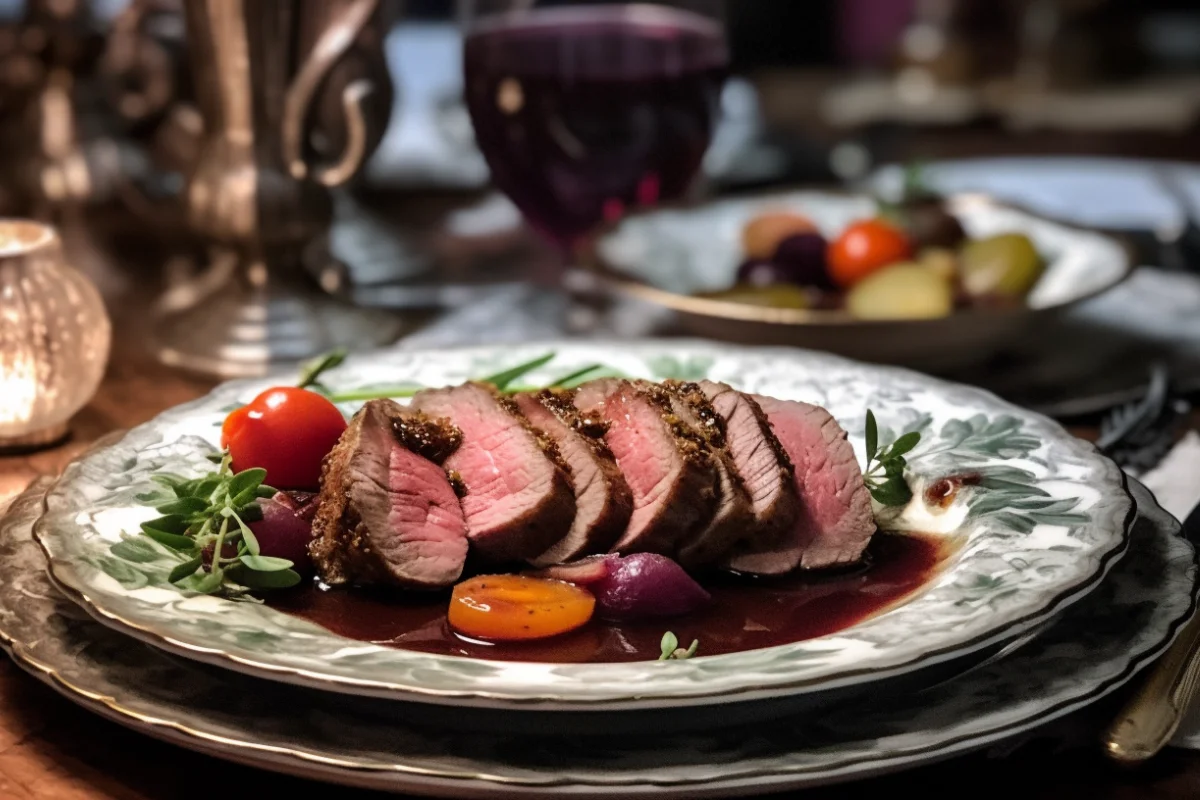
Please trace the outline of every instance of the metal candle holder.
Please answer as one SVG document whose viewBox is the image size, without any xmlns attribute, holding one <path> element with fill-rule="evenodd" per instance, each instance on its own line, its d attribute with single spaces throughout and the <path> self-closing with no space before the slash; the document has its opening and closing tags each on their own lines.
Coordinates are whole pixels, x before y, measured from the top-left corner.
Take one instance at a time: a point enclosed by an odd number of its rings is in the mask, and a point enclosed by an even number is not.
<svg viewBox="0 0 1200 800">
<path fill-rule="evenodd" d="M 332 217 L 330 188 L 346 182 L 358 171 L 382 137 L 391 104 L 391 85 L 382 51 L 388 11 L 377 0 L 184 0 L 189 56 L 204 131 L 198 157 L 188 181 L 185 201 L 189 228 L 212 244 L 209 266 L 193 280 L 171 290 L 158 304 L 153 349 L 165 363 L 220 376 L 259 375 L 278 363 L 291 362 L 338 346 L 373 346 L 393 340 L 401 328 L 398 318 L 342 304 L 314 283 L 308 274 L 339 275 L 341 271 L 328 252 L 327 236 Z"/>
</svg>

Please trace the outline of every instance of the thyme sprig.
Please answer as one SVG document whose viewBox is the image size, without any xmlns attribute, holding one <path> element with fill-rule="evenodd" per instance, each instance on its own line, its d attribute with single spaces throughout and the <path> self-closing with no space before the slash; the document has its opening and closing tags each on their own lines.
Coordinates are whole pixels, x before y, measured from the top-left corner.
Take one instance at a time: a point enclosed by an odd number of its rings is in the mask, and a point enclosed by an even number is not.
<svg viewBox="0 0 1200 800">
<path fill-rule="evenodd" d="M 904 471 L 907 465 L 905 457 L 920 441 L 920 433 L 915 431 L 904 434 L 880 451 L 878 443 L 878 426 L 873 412 L 868 408 L 866 418 L 866 451 L 868 462 L 864 478 L 867 487 L 875 501 L 885 506 L 903 506 L 912 499 L 912 492 L 904 476 Z"/>
<path fill-rule="evenodd" d="M 263 483 L 267 471 L 256 467 L 233 474 L 229 454 L 221 453 L 209 457 L 220 465 L 217 472 L 191 479 L 169 474 L 158 474 L 151 478 L 166 490 L 139 498 L 154 505 L 160 516 L 141 525 L 142 534 L 171 551 L 181 562 L 167 575 L 170 583 L 205 595 L 225 591 L 237 595 L 252 589 L 266 590 L 296 586 L 302 579 L 289 560 L 262 555 L 256 538 L 248 524 L 262 519 L 262 511 L 257 499 L 274 497 L 277 490 Z M 119 545 L 114 545 L 114 554 L 120 556 Z"/>
</svg>

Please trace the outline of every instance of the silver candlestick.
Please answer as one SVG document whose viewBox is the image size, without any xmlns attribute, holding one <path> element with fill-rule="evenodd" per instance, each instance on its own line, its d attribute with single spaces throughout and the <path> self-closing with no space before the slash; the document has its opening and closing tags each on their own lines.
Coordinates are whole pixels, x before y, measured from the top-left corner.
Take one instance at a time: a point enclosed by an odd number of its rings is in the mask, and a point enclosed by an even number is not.
<svg viewBox="0 0 1200 800">
<path fill-rule="evenodd" d="M 165 363 L 220 376 L 260 375 L 275 366 L 340 346 L 370 347 L 393 340 L 402 328 L 398 318 L 340 303 L 312 281 L 310 274 L 338 275 L 341 271 L 328 253 L 327 238 L 333 212 L 329 189 L 347 181 L 358 171 L 382 137 L 391 103 L 391 86 L 380 46 L 388 17 L 379 0 L 183 0 L 189 52 L 203 131 L 198 157 L 188 180 L 185 203 L 189 228 L 212 244 L 210 263 L 196 278 L 172 289 L 158 303 L 153 348 Z"/>
</svg>

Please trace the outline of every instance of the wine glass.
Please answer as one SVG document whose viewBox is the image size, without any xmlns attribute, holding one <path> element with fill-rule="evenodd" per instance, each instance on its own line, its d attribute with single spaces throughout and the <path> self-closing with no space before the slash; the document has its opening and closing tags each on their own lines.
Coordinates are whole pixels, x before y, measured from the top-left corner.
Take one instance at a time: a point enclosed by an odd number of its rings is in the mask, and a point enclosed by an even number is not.
<svg viewBox="0 0 1200 800">
<path fill-rule="evenodd" d="M 477 142 L 489 166 L 494 184 L 514 202 L 531 226 L 567 256 L 599 225 L 615 221 L 630 211 L 685 196 L 694 181 L 710 142 L 729 60 L 720 0 L 684 0 L 636 3 L 535 0 L 460 0 L 459 9 L 464 32 L 464 91 Z"/>
</svg>

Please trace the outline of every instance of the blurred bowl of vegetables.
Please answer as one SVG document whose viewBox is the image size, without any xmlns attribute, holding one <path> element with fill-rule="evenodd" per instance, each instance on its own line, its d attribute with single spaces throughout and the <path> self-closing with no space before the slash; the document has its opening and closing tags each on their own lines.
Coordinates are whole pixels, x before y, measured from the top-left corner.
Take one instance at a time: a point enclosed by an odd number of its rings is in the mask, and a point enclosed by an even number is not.
<svg viewBox="0 0 1200 800">
<path fill-rule="evenodd" d="M 1129 248 L 1111 236 L 1052 220 L 982 195 L 914 195 L 888 205 L 869 196 L 819 191 L 797 191 L 770 195 L 727 199 L 687 208 L 663 208 L 626 217 L 597 236 L 583 259 L 615 291 L 674 310 L 689 333 L 742 343 L 791 345 L 829 351 L 853 358 L 935 371 L 953 369 L 991 357 L 1013 339 L 1034 332 L 1041 321 L 1118 285 L 1131 273 Z"/>
</svg>

